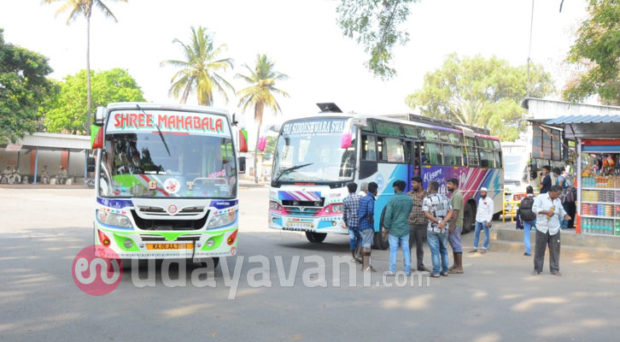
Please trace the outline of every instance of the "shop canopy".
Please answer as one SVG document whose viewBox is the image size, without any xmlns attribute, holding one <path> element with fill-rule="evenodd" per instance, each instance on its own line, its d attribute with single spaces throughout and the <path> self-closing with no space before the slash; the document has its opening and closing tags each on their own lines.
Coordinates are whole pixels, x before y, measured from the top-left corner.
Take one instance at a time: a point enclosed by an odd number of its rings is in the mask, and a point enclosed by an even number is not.
<svg viewBox="0 0 620 342">
<path fill-rule="evenodd" d="M 562 116 L 542 122 L 539 120 L 530 120 L 530 121 L 545 125 L 562 129 L 566 139 L 574 140 L 578 138 L 585 139 L 620 139 L 620 114 L 607 114 L 605 115 L 572 115 Z"/>
</svg>

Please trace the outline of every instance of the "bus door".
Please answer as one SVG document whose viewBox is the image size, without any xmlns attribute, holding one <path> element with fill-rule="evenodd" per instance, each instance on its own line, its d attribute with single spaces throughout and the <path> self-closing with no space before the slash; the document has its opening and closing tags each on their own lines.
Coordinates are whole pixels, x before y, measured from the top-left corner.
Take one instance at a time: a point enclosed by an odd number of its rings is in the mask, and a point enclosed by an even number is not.
<svg viewBox="0 0 620 342">
<path fill-rule="evenodd" d="M 419 142 L 406 140 L 405 142 L 406 154 L 406 162 L 409 167 L 409 180 L 414 176 L 420 176 L 420 153 Z"/>
<path fill-rule="evenodd" d="M 416 140 L 413 144 L 412 155 L 414 158 L 413 162 L 414 170 L 413 175 L 416 176 L 420 176 L 421 178 L 421 164 L 422 156 L 422 142 Z"/>
</svg>

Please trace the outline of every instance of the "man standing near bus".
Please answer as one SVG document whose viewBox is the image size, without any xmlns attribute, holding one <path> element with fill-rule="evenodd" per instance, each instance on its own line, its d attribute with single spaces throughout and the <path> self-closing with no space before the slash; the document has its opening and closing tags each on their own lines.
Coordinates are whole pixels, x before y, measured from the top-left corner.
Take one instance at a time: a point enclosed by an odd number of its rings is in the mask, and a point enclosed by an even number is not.
<svg viewBox="0 0 620 342">
<path fill-rule="evenodd" d="M 550 174 L 550 166 L 546 165 L 545 164 L 542 168 L 541 182 L 540 185 L 540 194 L 542 194 L 547 193 L 550 189 L 552 185 L 552 180 Z"/>
<path fill-rule="evenodd" d="M 416 251 L 417 267 L 417 271 L 422 271 L 430 272 L 430 269 L 424 266 L 423 260 L 424 252 L 424 248 L 423 243 L 427 236 L 428 221 L 422 209 L 423 204 L 423 200 L 427 197 L 428 193 L 424 190 L 422 180 L 420 176 L 414 176 L 411 183 L 413 190 L 408 195 L 412 197 L 413 201 L 413 206 L 409 216 L 410 234 L 409 246 L 411 249 L 415 240 Z"/>
<path fill-rule="evenodd" d="M 378 189 L 378 185 L 374 182 L 370 182 L 368 185 L 368 194 L 360 199 L 360 205 L 358 213 L 359 222 L 359 229 L 362 240 L 362 271 L 365 272 L 376 272 L 375 271 L 370 262 L 371 250 L 372 242 L 374 234 L 374 204 Z"/>
<path fill-rule="evenodd" d="M 349 194 L 343 201 L 343 228 L 348 229 L 350 241 L 350 249 L 354 261 L 361 263 L 362 261 L 360 257 L 361 251 L 361 237 L 359 231 L 359 223 L 358 214 L 361 196 L 356 194 L 357 188 L 357 184 L 352 182 L 347 184 Z"/>
<path fill-rule="evenodd" d="M 408 218 L 412 208 L 413 203 L 412 198 L 403 193 L 406 187 L 406 183 L 402 180 L 398 180 L 393 183 L 394 194 L 387 203 L 386 208 L 383 225 L 389 230 L 388 239 L 390 251 L 390 258 L 389 271 L 385 274 L 391 276 L 396 275 L 396 261 L 399 244 L 403 252 L 404 271 L 407 277 L 411 274 L 411 261 L 409 245 L 409 229 Z"/>
<path fill-rule="evenodd" d="M 481 253 L 486 253 L 489 247 L 490 237 L 489 230 L 492 223 L 492 219 L 494 211 L 494 205 L 493 200 L 487 197 L 487 188 L 483 186 L 480 190 L 480 197 L 477 208 L 473 247 L 472 253 L 477 252 L 478 248 L 479 239 L 481 230 L 484 229 L 485 237 Z"/>
<path fill-rule="evenodd" d="M 448 276 L 448 265 L 449 261 L 447 249 L 447 243 L 449 223 L 452 213 L 450 202 L 446 196 L 442 194 L 438 194 L 439 184 L 435 181 L 429 182 L 428 191 L 429 195 L 424 199 L 423 206 L 423 210 L 429 222 L 427 228 L 427 238 L 429 247 L 431 251 L 433 267 L 431 277 L 436 278 L 440 276 Z"/>
<path fill-rule="evenodd" d="M 562 191 L 561 186 L 552 186 L 548 193 L 542 194 L 536 197 L 534 201 L 533 210 L 536 215 L 536 238 L 534 262 L 534 275 L 541 274 L 543 268 L 545 252 L 548 244 L 549 247 L 549 253 L 550 271 L 552 275 L 560 275 L 559 269 L 560 247 L 560 219 L 570 220 L 570 216 L 565 211 L 559 198 Z"/>
<path fill-rule="evenodd" d="M 454 265 L 450 268 L 449 273 L 454 274 L 460 274 L 464 273 L 462 262 L 462 252 L 461 235 L 463 224 L 463 212 L 464 198 L 458 187 L 459 182 L 456 178 L 452 178 L 447 181 L 447 190 L 452 193 L 450 200 L 453 211 L 449 229 L 449 235 L 448 240 L 453 251 Z"/>
</svg>

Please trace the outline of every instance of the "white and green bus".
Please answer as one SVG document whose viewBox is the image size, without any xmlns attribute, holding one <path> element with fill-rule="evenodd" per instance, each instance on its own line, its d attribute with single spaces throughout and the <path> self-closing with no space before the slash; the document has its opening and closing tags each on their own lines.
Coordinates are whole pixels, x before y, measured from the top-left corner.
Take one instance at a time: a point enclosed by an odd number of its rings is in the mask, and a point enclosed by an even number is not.
<svg viewBox="0 0 620 342">
<path fill-rule="evenodd" d="M 235 255 L 237 246 L 238 214 L 236 150 L 229 118 L 225 111 L 203 106 L 166 106 L 143 103 L 115 103 L 97 109 L 95 123 L 99 128 L 93 143 L 97 161 L 95 177 L 96 201 L 94 228 L 95 253 L 97 257 L 128 259 L 164 259 L 168 258 L 202 260 L 213 257 L 216 263 L 220 257 Z"/>
</svg>

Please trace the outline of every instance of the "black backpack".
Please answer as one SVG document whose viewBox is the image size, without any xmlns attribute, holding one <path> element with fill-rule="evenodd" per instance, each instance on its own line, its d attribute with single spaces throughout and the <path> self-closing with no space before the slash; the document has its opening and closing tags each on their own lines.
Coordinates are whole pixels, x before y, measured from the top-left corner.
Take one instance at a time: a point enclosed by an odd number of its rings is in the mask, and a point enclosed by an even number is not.
<svg viewBox="0 0 620 342">
<path fill-rule="evenodd" d="M 522 221 L 531 221 L 535 219 L 536 217 L 532 209 L 534 201 L 534 200 L 533 196 L 526 196 L 528 197 L 523 198 L 521 202 L 520 203 L 519 210 Z"/>
</svg>

